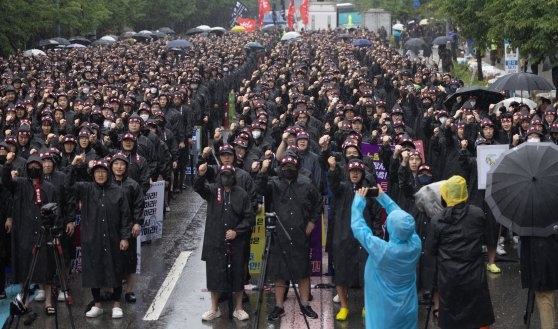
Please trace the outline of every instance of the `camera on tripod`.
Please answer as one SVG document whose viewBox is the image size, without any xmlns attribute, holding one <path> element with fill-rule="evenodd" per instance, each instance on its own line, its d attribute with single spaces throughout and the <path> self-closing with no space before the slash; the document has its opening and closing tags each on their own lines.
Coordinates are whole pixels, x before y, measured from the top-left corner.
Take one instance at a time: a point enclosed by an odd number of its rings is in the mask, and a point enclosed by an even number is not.
<svg viewBox="0 0 558 329">
<path fill-rule="evenodd" d="M 55 225 L 55 221 L 58 213 L 57 212 L 58 208 L 57 203 L 49 203 L 43 206 L 42 206 L 40 211 L 41 215 L 41 225 L 45 228 L 49 229 L 54 227 Z"/>
<path fill-rule="evenodd" d="M 265 228 L 269 230 L 272 230 L 276 228 L 277 222 L 277 214 L 274 212 L 267 213 L 266 211 L 265 216 Z"/>
</svg>

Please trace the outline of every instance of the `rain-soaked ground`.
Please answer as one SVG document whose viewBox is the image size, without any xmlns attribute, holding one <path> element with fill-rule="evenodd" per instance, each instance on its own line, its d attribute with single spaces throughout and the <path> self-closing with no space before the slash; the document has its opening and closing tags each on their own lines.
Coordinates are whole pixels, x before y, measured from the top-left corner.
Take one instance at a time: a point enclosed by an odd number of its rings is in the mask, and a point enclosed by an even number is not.
<svg viewBox="0 0 558 329">
<path fill-rule="evenodd" d="M 177 195 L 171 204 L 172 211 L 166 214 L 164 221 L 163 238 L 148 245 L 142 247 L 142 273 L 138 277 L 135 293 L 138 299 L 136 304 L 123 303 L 124 319 L 113 320 L 110 315 L 111 306 L 108 302 L 103 304 L 105 314 L 95 319 L 87 319 L 84 314 L 85 305 L 91 300 L 90 292 L 81 288 L 81 277 L 73 274 L 70 284 L 74 302 L 71 308 L 76 328 L 128 328 L 132 329 L 139 328 L 212 328 L 216 329 L 239 328 L 253 328 L 254 312 L 258 295 L 258 291 L 248 291 L 251 300 L 244 306 L 251 315 L 251 320 L 243 322 L 227 319 L 227 302 L 220 304 L 224 316 L 211 322 L 202 322 L 201 315 L 210 307 L 210 295 L 205 290 L 205 265 L 200 259 L 200 250 L 205 214 L 205 203 L 189 188 L 182 193 Z M 520 288 L 519 265 L 516 261 L 514 245 L 509 243 L 507 259 L 502 257 L 498 264 L 502 270 L 501 275 L 487 274 L 496 318 L 496 322 L 492 328 L 512 329 L 525 327 L 523 321 L 526 299 L 526 291 Z M 348 320 L 344 322 L 335 321 L 334 317 L 339 307 L 331 301 L 336 292 L 330 288 L 313 288 L 312 293 L 314 299 L 310 304 L 319 314 L 319 319 L 309 319 L 309 328 L 338 328 L 343 329 L 364 328 L 361 312 L 363 305 L 362 290 L 352 289 L 349 294 L 350 304 L 350 312 Z M 262 293 L 263 300 L 258 328 L 306 328 L 303 318 L 296 310 L 294 293 L 291 288 L 285 307 L 287 315 L 280 320 L 273 323 L 267 321 L 267 313 L 274 305 L 273 293 L 269 291 Z M 34 328 L 47 329 L 56 328 L 56 319 L 45 315 L 41 303 L 33 302 L 32 306 L 38 317 L 29 327 L 20 322 L 20 328 Z M 72 328 L 67 308 L 59 302 L 58 317 L 58 328 Z M 438 328 L 432 321 L 425 327 L 426 306 L 420 306 L 419 328 Z M 313 285 L 330 282 L 330 277 L 325 276 L 312 278 Z M 0 301 L 0 311 L 5 311 L 15 292 L 10 291 L 8 300 Z M 540 328 L 536 308 L 531 328 Z M 171 278 L 177 278 L 175 286 Z M 258 281 L 255 276 L 254 284 Z"/>
</svg>

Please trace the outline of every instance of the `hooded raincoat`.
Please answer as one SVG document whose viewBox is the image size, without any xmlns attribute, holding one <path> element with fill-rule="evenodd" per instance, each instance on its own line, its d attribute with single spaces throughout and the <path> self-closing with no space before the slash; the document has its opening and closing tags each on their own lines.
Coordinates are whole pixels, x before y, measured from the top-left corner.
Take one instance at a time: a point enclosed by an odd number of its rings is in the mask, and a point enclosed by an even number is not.
<svg viewBox="0 0 558 329">
<path fill-rule="evenodd" d="M 387 328 L 410 329 L 416 329 L 418 325 L 418 301 L 416 283 L 416 268 L 421 252 L 421 241 L 415 230 L 415 222 L 412 216 L 403 211 L 399 207 L 387 194 L 383 193 L 376 200 L 386 209 L 388 216 L 386 220 L 390 241 L 385 241 L 375 236 L 365 221 L 362 214 L 366 204 L 366 198 L 356 194 L 352 203 L 351 220 L 351 227 L 354 235 L 369 254 L 365 268 L 365 303 L 366 315 L 365 320 L 367 329 L 382 329 Z"/>
</svg>

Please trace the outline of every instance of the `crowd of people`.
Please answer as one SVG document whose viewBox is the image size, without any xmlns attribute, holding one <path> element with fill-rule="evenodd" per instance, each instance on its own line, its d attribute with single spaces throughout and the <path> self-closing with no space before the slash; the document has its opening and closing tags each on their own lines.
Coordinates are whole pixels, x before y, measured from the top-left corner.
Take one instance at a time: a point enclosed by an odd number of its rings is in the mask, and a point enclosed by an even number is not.
<svg viewBox="0 0 558 329">
<path fill-rule="evenodd" d="M 351 37 L 371 39 L 372 47 L 355 47 L 337 30 L 303 32 L 301 37 L 287 42 L 280 41 L 279 32 L 192 36 L 190 49 L 166 49 L 164 39 L 146 43 L 119 42 L 108 46 L 46 52 L 47 56 L 31 57 L 15 54 L 0 61 L 1 82 L 0 161 L 2 168 L 2 244 L 13 248 L 0 248 L 1 269 L 11 256 L 14 283 L 22 283 L 28 270 L 33 238 L 40 229 L 40 208 L 49 201 L 61 204 L 57 222 L 69 259 L 71 255 L 75 215 L 81 213 L 81 242 L 83 253 L 83 286 L 92 290 L 94 304 L 85 316 L 96 317 L 102 315 L 101 288 L 112 288 L 113 318 L 123 317 L 120 301 L 123 291 L 122 279 L 126 279 L 125 301 L 134 302 L 135 253 L 128 252 L 143 223 L 142 197 L 154 181 L 165 181 L 165 210 L 169 212 L 173 195 L 186 188 L 185 176 L 187 167 L 196 165 L 194 188 L 208 203 L 202 258 L 207 264 L 207 287 L 212 293 L 211 309 L 201 317 L 208 321 L 221 316 L 218 301 L 221 291 L 235 292 L 234 318 L 246 321 L 250 316 L 242 309 L 242 290 L 247 278 L 250 229 L 260 208 L 275 212 L 291 239 L 280 229 L 269 259 L 269 279 L 275 283 L 275 307 L 267 316 L 272 322 L 284 315 L 284 295 L 288 280 L 299 283 L 302 311 L 309 318 L 318 318 L 311 306 L 310 281 L 309 238 L 327 200 L 330 206 L 326 250 L 330 255 L 340 308 L 335 318 L 340 321 L 348 319 L 348 289 L 368 281 L 363 267 L 371 250 L 357 241 L 349 219 L 355 193 L 362 187 L 375 187 L 379 182 L 374 164 L 361 147 L 363 143 L 380 145 L 379 157 L 389 173 L 386 193 L 417 221 L 417 232 L 431 220 L 415 206 L 414 194 L 423 186 L 458 175 L 465 178 L 469 202 L 481 209 L 485 224 L 483 244 L 488 247 L 488 272 L 500 273 L 494 259 L 499 245 L 498 227 L 484 200 L 484 191 L 477 189 L 476 150 L 483 145 L 502 144 L 513 146 L 534 139 L 558 142 L 557 110 L 544 98 L 536 109 L 516 102 L 507 107 L 493 106 L 483 108 L 476 96 L 460 97 L 448 107 L 444 100 L 463 86 L 463 82 L 424 58 L 408 58 L 371 30 L 350 30 Z M 380 200 L 366 198 L 362 216 L 375 238 L 394 242 L 402 232 L 385 230 Z M 418 290 L 427 298 L 442 286 L 436 279 L 436 265 L 420 267 Z M 51 280 L 47 266 L 44 273 L 37 273 L 33 281 L 40 284 L 47 314 L 55 313 L 48 291 Z M 443 292 L 440 319 L 447 318 L 447 306 Z M 5 297 L 4 278 L 0 276 L 0 298 Z M 254 40 L 262 44 L 262 48 L 243 47 Z M 234 107 L 235 118 L 228 116 L 228 107 Z M 416 148 L 415 140 L 422 140 L 423 150 Z M 234 269 L 225 274 L 227 261 Z M 381 305 L 366 301 L 366 308 Z M 423 246 L 427 234 L 420 234 Z"/>
</svg>

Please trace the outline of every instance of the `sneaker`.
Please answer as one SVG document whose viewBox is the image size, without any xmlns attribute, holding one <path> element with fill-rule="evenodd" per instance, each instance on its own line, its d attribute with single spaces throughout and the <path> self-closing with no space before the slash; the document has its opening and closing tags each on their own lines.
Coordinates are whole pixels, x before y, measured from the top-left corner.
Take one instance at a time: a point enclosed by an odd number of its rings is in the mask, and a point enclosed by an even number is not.
<svg viewBox="0 0 558 329">
<path fill-rule="evenodd" d="M 338 312 L 336 316 L 336 320 L 341 321 L 345 321 L 347 319 L 349 312 L 349 310 L 347 308 L 341 307 L 339 312 Z"/>
<path fill-rule="evenodd" d="M 276 306 L 275 306 L 271 313 L 268 316 L 268 320 L 270 321 L 274 321 L 285 315 L 285 312 L 283 308 Z"/>
<path fill-rule="evenodd" d="M 210 310 L 206 312 L 202 315 L 202 320 L 206 321 L 210 321 L 220 317 L 221 315 L 221 313 L 219 309 L 215 310 L 217 311 Z"/>
<path fill-rule="evenodd" d="M 123 317 L 123 310 L 119 307 L 114 307 L 112 310 L 112 318 L 114 319 L 118 319 Z"/>
<path fill-rule="evenodd" d="M 94 318 L 98 317 L 104 313 L 104 310 L 101 308 L 94 306 L 86 313 L 86 317 L 90 318 Z"/>
<path fill-rule="evenodd" d="M 170 212 L 171 210 L 169 206 L 167 206 L 169 205 L 165 206 L 164 212 Z"/>
<path fill-rule="evenodd" d="M 40 302 L 45 301 L 46 295 L 44 290 L 38 290 L 36 295 L 35 296 L 34 300 Z"/>
<path fill-rule="evenodd" d="M 241 309 L 242 310 L 235 310 L 233 313 L 233 317 L 237 319 L 237 320 L 244 321 L 249 319 L 249 316 L 247 312 Z"/>
<path fill-rule="evenodd" d="M 307 306 L 302 306 L 301 310 L 301 314 L 303 314 L 307 317 L 309 318 L 316 319 L 318 318 L 318 314 L 312 309 L 310 305 L 305 305 Z"/>
<path fill-rule="evenodd" d="M 482 247 L 482 253 L 487 253 L 487 246 L 486 245 L 482 245 L 481 249 Z"/>
<path fill-rule="evenodd" d="M 365 318 L 366 314 L 366 313 L 364 306 L 361 312 L 362 319 L 363 318 Z"/>
<path fill-rule="evenodd" d="M 491 273 L 492 273 L 496 274 L 501 273 L 501 269 L 495 264 L 487 264 L 487 270 Z"/>
<path fill-rule="evenodd" d="M 513 243 L 517 245 L 518 244 L 520 239 L 519 240 L 519 236 L 513 236 L 512 241 L 513 239 Z"/>
<path fill-rule="evenodd" d="M 340 299 L 338 294 L 336 294 L 333 298 L 333 302 L 336 303 L 340 303 Z"/>
<path fill-rule="evenodd" d="M 500 236 L 498 240 L 498 244 L 501 245 L 503 245 L 505 242 L 505 238 L 502 236 Z"/>
<path fill-rule="evenodd" d="M 66 297 L 64 292 L 61 290 L 60 290 L 58 295 L 57 297 L 57 301 L 62 302 L 66 301 Z"/>
<path fill-rule="evenodd" d="M 508 254 L 507 253 L 502 244 L 499 244 L 496 249 L 496 253 L 501 256 L 504 255 Z"/>
</svg>

